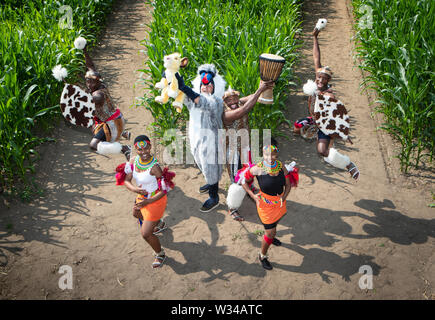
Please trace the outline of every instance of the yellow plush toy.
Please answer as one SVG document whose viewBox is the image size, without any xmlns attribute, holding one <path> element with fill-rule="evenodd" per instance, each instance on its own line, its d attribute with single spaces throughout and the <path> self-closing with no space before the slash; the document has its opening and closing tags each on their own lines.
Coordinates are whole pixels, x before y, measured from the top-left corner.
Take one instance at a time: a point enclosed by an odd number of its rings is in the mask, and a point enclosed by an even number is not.
<svg viewBox="0 0 435 320">
<path fill-rule="evenodd" d="M 164 76 L 155 86 L 157 89 L 161 89 L 161 95 L 156 97 L 155 101 L 161 104 L 167 103 L 170 97 L 175 99 L 172 105 L 176 108 L 177 112 L 181 112 L 185 95 L 184 93 L 180 91 L 178 85 L 178 81 L 175 75 L 179 72 L 180 67 L 182 68 L 186 67 L 188 63 L 187 57 L 181 58 L 181 54 L 177 52 L 164 57 L 164 65 L 165 69 Z"/>
</svg>

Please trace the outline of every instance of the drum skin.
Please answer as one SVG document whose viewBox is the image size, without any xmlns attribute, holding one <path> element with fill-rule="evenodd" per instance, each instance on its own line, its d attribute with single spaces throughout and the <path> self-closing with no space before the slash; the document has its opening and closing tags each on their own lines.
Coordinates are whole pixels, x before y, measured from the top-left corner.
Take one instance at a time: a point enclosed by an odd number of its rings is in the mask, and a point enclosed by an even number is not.
<svg viewBox="0 0 435 320">
<path fill-rule="evenodd" d="M 284 57 L 272 54 L 264 53 L 259 56 L 259 65 L 260 77 L 262 81 L 276 81 L 279 77 L 282 71 L 285 61 Z M 259 96 L 258 102 L 264 104 L 274 104 L 273 95 L 273 89 L 267 89 Z"/>
</svg>

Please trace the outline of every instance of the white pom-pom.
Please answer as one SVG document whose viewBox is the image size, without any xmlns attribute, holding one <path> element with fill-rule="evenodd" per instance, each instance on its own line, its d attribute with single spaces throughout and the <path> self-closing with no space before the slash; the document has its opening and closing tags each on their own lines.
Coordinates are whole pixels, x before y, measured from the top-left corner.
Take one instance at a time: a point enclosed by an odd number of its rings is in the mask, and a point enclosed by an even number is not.
<svg viewBox="0 0 435 320">
<path fill-rule="evenodd" d="M 77 37 L 79 38 L 75 39 L 74 44 L 75 48 L 81 50 L 83 50 L 85 47 L 87 42 L 85 38 L 81 37 Z"/>
<path fill-rule="evenodd" d="M 317 23 L 315 28 L 319 30 L 319 31 L 325 28 L 327 23 L 327 20 L 325 19 L 319 19 Z"/>
<path fill-rule="evenodd" d="M 63 81 L 68 75 L 67 69 L 63 67 L 60 65 L 56 65 L 52 70 L 53 77 L 57 80 L 59 81 Z"/>
<path fill-rule="evenodd" d="M 317 86 L 313 80 L 309 80 L 304 84 L 303 89 L 303 91 L 306 95 L 313 96 L 316 94 L 317 90 Z"/>
<path fill-rule="evenodd" d="M 121 145 L 119 142 L 115 142 L 111 143 L 110 142 L 102 141 L 103 142 L 99 142 L 97 146 L 97 152 L 100 154 L 114 154 L 121 153 L 122 146 Z"/>
</svg>

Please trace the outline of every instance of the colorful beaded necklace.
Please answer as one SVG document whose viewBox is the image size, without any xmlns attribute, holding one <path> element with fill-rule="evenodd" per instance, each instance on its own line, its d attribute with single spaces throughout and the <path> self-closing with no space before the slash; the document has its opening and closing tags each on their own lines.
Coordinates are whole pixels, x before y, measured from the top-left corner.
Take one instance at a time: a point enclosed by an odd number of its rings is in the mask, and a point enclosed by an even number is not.
<svg viewBox="0 0 435 320">
<path fill-rule="evenodd" d="M 275 174 L 279 172 L 282 168 L 282 164 L 281 162 L 276 160 L 272 165 L 268 165 L 265 161 L 261 161 L 261 162 L 257 164 L 257 166 L 264 170 L 266 173 L 271 174 Z"/>
<path fill-rule="evenodd" d="M 153 156 L 150 161 L 143 163 L 140 158 L 140 156 L 136 156 L 135 161 L 135 166 L 140 170 L 144 171 L 149 169 L 153 167 L 157 161 L 156 160 Z"/>
</svg>

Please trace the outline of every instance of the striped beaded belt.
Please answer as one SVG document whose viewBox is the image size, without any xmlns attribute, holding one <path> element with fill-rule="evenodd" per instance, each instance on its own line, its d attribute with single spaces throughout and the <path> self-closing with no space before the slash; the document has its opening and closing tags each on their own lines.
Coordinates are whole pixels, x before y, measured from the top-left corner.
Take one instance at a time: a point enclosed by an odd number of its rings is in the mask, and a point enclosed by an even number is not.
<svg viewBox="0 0 435 320">
<path fill-rule="evenodd" d="M 265 203 L 270 204 L 278 204 L 280 203 L 281 205 L 279 206 L 282 206 L 282 199 L 281 197 L 280 200 L 270 200 L 264 197 L 263 195 L 259 194 L 259 198 L 265 202 Z"/>
<path fill-rule="evenodd" d="M 158 189 L 157 189 L 151 193 L 149 193 L 146 195 L 138 195 L 142 198 L 148 199 L 150 198 L 157 194 Z"/>
</svg>

